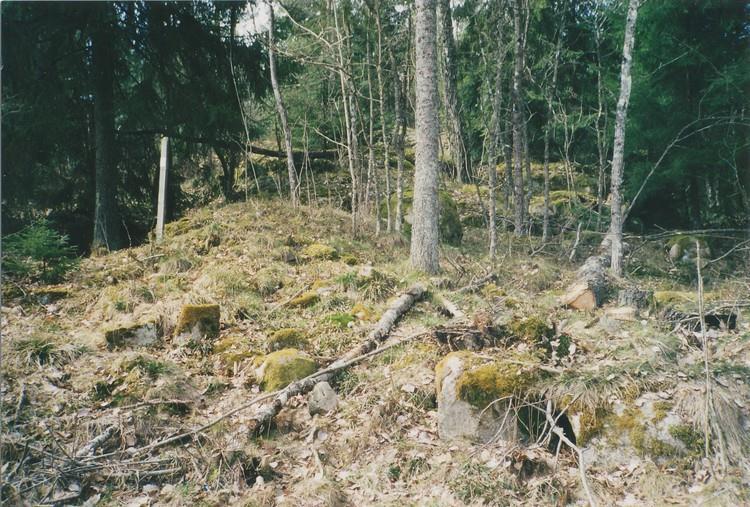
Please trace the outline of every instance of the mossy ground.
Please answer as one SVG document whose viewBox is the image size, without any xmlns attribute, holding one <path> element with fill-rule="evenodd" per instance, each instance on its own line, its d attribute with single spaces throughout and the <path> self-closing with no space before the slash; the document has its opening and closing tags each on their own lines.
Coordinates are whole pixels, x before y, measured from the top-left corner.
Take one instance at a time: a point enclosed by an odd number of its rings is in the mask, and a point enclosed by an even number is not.
<svg viewBox="0 0 750 507">
<path fill-rule="evenodd" d="M 349 214 L 326 205 L 292 208 L 278 198 L 204 207 L 169 225 L 165 242 L 86 259 L 62 286 L 69 293 L 51 306 L 17 299 L 3 307 L 8 345 L 3 354 L 7 402 L 2 417 L 10 417 L 22 386 L 31 402 L 23 408 L 14 430 L 57 453 L 59 444 L 71 452 L 100 433 L 102 424 L 124 422 L 124 434 L 107 451 L 142 446 L 174 433 L 174 428 L 191 429 L 254 398 L 260 386 L 252 373 L 263 364 L 269 334 L 284 328 L 298 329 L 308 340 L 306 361 L 290 369 L 294 378 L 312 369 L 308 361 L 317 360 L 320 367 L 359 344 L 394 295 L 418 280 L 455 302 L 468 317 L 483 313 L 512 322 L 515 317 L 537 316 L 570 337 L 576 351 L 554 365 L 545 357 L 528 358 L 535 349 L 522 341 L 507 348 L 487 349 L 475 373 L 463 380 L 463 393 L 479 404 L 517 390 L 553 401 L 555 406 L 583 414 L 592 437 L 611 416 L 611 400 L 631 402 L 645 389 L 674 387 L 681 371 L 692 381 L 701 378 L 700 362 L 679 366 L 697 354 L 650 317 L 612 329 L 586 326 L 592 318 L 557 307 L 557 297 L 571 279 L 578 262 L 596 249 L 598 235 L 582 235 L 575 262 L 567 262 L 576 235 L 555 230 L 554 241 L 543 247 L 538 236 L 514 238 L 511 231 L 500 231 L 495 284 L 475 293 L 455 293 L 494 265 L 487 259 L 486 230 L 471 225 L 467 213 L 476 208 L 476 188 L 463 190 L 447 185 L 463 227 L 460 247 L 443 243 L 441 283 L 420 276 L 409 268 L 409 242 L 395 235 L 375 236 L 366 231 L 353 238 Z M 534 481 L 520 480 L 513 467 L 524 469 L 530 458 L 513 457 L 509 468 L 502 464 L 507 448 L 454 447 L 435 437 L 435 367 L 448 351 L 426 335 L 338 375 L 334 384 L 343 402 L 338 412 L 309 421 L 303 399 L 291 400 L 285 411 L 302 432 L 264 434 L 260 440 L 247 440 L 247 411 L 228 418 L 200 440 L 201 450 L 214 461 L 199 473 L 193 467 L 192 447 L 182 445 L 154 450 L 154 456 L 176 462 L 181 472 L 158 480 L 161 485 L 175 485 L 174 496 L 187 502 L 236 504 L 286 496 L 299 505 L 315 504 L 314 491 L 346 495 L 350 503 L 408 504 L 418 497 L 427 505 L 522 503 L 549 505 L 578 490 L 577 477 L 557 472 L 541 472 Z M 103 329 L 124 319 L 157 318 L 169 334 L 182 327 L 179 314 L 184 305 L 219 305 L 221 327 L 204 355 L 190 354 L 169 340 L 141 355 L 99 346 Z M 694 294 L 693 282 L 664 275 L 669 266 L 663 244 L 635 243 L 627 275 L 646 288 Z M 744 375 L 742 359 L 750 347 L 744 327 L 738 335 L 721 335 L 714 353 L 715 376 Z M 240 464 L 226 453 L 231 446 L 248 447 L 248 456 L 259 456 L 276 475 L 254 489 L 238 481 Z M 400 337 L 448 323 L 434 302 L 426 299 L 406 314 L 393 334 Z M 727 277 L 722 260 L 706 268 L 706 290 L 718 300 L 731 300 L 745 285 Z M 95 483 L 106 490 L 112 503 L 126 503 L 141 495 L 141 485 L 126 481 Z M 558 376 L 504 361 L 511 358 L 562 369 Z M 680 468 L 676 498 L 686 500 L 692 477 Z M 184 398 L 186 410 L 159 410 L 160 405 L 136 405 Z M 307 255 L 304 250 L 315 243 L 334 249 L 339 255 Z M 591 475 L 597 491 L 622 492 L 596 475 Z M 696 435 L 682 430 L 675 439 L 694 446 Z M 358 274 L 367 265 L 382 276 L 368 277 Z M 563 452 L 561 471 L 576 464 Z M 41 501 L 47 491 L 31 492 L 31 500 Z M 304 305 L 285 304 L 302 295 Z M 633 476 L 648 473 L 638 468 Z"/>
</svg>

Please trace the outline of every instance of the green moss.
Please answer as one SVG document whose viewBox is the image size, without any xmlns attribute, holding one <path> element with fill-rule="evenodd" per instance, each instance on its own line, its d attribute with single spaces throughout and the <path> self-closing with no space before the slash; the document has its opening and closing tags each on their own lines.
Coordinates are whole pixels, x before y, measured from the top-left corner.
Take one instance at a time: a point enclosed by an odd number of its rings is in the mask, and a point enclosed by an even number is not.
<svg viewBox="0 0 750 507">
<path fill-rule="evenodd" d="M 272 333 L 267 342 L 267 350 L 271 351 L 271 352 L 287 348 L 304 348 L 308 345 L 308 341 L 303 330 L 296 328 L 281 328 Z"/>
<path fill-rule="evenodd" d="M 630 443 L 635 450 L 642 456 L 648 456 L 654 458 L 665 458 L 677 456 L 678 452 L 675 447 L 652 436 L 648 433 L 647 426 L 639 421 L 643 416 L 640 411 L 634 408 L 629 408 L 624 411 L 622 415 L 616 418 L 615 423 L 616 427 L 627 433 Z"/>
<path fill-rule="evenodd" d="M 299 350 L 288 348 L 266 355 L 263 365 L 263 377 L 260 383 L 261 388 L 266 391 L 272 391 L 282 389 L 291 383 L 301 379 L 313 373 L 317 370 L 317 366 L 314 360 Z"/>
<path fill-rule="evenodd" d="M 589 409 L 585 409 L 579 412 L 579 428 L 576 434 L 576 443 L 579 445 L 584 445 L 589 442 L 592 438 L 598 435 L 604 427 L 604 421 L 606 418 L 606 410 L 603 408 L 597 408 L 593 410 Z"/>
<path fill-rule="evenodd" d="M 219 305 L 213 304 L 205 305 L 187 305 L 183 306 L 175 331 L 175 336 L 185 333 L 191 333 L 197 328 L 200 334 L 210 338 L 218 337 L 220 324 L 220 309 Z"/>
<path fill-rule="evenodd" d="M 326 317 L 326 320 L 334 325 L 340 329 L 347 329 L 350 323 L 354 322 L 355 318 L 351 313 L 345 312 L 339 312 L 333 314 Z"/>
<path fill-rule="evenodd" d="M 302 308 L 311 306 L 318 302 L 320 298 L 316 291 L 309 291 L 291 300 L 287 305 L 289 307 L 302 307 Z"/>
<path fill-rule="evenodd" d="M 495 283 L 490 283 L 485 285 L 481 291 L 484 296 L 488 298 L 501 297 L 505 296 L 506 292 L 501 288 L 499 288 Z"/>
<path fill-rule="evenodd" d="M 686 424 L 679 424 L 669 427 L 668 431 L 671 436 L 682 443 L 685 447 L 690 455 L 699 456 L 704 449 L 705 437 L 703 432 L 697 430 L 690 425 Z"/>
<path fill-rule="evenodd" d="M 331 260 L 337 258 L 337 253 L 336 249 L 330 246 L 323 244 L 318 243 L 314 243 L 309 245 L 302 250 L 302 253 L 305 257 L 315 259 L 324 259 Z"/>
<path fill-rule="evenodd" d="M 463 372 L 456 381 L 457 397 L 479 408 L 483 409 L 494 401 L 504 397 L 519 395 L 529 388 L 541 378 L 541 371 L 532 366 L 538 363 L 538 359 L 530 354 L 519 355 L 511 359 L 500 359 L 488 362 L 481 357 L 466 351 L 450 353 L 436 366 L 436 378 L 438 393 L 442 388 L 442 382 L 446 376 L 445 368 L 447 361 L 458 356 L 464 365 Z"/>
<path fill-rule="evenodd" d="M 463 237 L 463 228 L 457 206 L 455 202 L 448 192 L 444 191 L 439 191 L 439 229 L 441 242 L 456 246 L 460 245 Z M 413 193 L 411 190 L 403 191 L 403 213 L 404 217 L 408 217 L 411 213 L 413 197 Z M 406 236 L 410 236 L 411 232 L 411 225 L 406 219 L 402 226 L 402 231 Z M 387 215 L 387 209 L 386 204 L 384 201 L 380 207 L 380 214 L 384 219 Z M 397 196 L 395 192 L 391 198 L 391 210 L 395 210 L 397 203 Z"/>
<path fill-rule="evenodd" d="M 657 423 L 665 418 L 673 405 L 671 402 L 663 401 L 658 401 L 653 404 L 653 408 L 654 414 L 651 422 Z"/>
<path fill-rule="evenodd" d="M 531 316 L 512 321 L 509 327 L 511 334 L 530 344 L 541 344 L 546 342 L 554 336 L 554 329 L 547 325 L 546 321 L 540 317 L 536 316 Z"/>
<path fill-rule="evenodd" d="M 350 266 L 358 265 L 359 261 L 355 255 L 351 254 L 345 254 L 341 257 L 341 261 Z"/>
</svg>

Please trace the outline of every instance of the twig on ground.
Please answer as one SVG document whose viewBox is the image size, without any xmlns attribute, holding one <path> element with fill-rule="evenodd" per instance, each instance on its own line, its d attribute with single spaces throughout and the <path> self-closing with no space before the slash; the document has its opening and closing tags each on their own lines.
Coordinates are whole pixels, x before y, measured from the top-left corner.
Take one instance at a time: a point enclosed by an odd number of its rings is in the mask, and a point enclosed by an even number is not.
<svg viewBox="0 0 750 507">
<path fill-rule="evenodd" d="M 556 425 L 556 421 L 552 416 L 551 411 L 552 403 L 548 400 L 545 412 L 545 416 L 547 420 L 552 426 L 552 430 L 558 437 L 560 441 L 564 443 L 578 455 L 578 465 L 582 486 L 586 494 L 591 507 L 596 507 L 597 504 L 591 491 L 586 475 L 586 471 L 583 454 L 582 450 L 565 436 L 563 429 Z"/>
</svg>

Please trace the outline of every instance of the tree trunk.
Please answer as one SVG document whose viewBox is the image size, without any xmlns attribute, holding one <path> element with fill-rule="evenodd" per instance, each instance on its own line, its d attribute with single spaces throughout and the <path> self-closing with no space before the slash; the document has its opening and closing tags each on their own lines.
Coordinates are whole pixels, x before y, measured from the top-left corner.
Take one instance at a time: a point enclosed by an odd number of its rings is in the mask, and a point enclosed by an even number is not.
<svg viewBox="0 0 750 507">
<path fill-rule="evenodd" d="M 351 104 L 349 100 L 350 93 L 348 79 L 344 70 L 345 66 L 345 62 L 342 49 L 343 41 L 338 20 L 337 5 L 332 5 L 337 40 L 336 44 L 337 50 L 339 82 L 341 90 L 347 143 L 347 155 L 351 181 L 351 219 L 352 233 L 356 234 L 357 230 L 358 196 L 358 168 L 357 151 L 355 146 L 356 140 L 356 131 L 353 127 L 354 122 L 352 117 Z"/>
<path fill-rule="evenodd" d="M 622 258 L 623 254 L 622 243 L 622 198 L 621 189 L 623 178 L 623 164 L 626 118 L 631 89 L 631 75 L 632 53 L 634 43 L 635 29 L 639 0 L 629 0 L 628 10 L 625 31 L 621 72 L 620 94 L 617 106 L 611 177 L 611 222 L 609 234 L 611 245 L 611 267 L 616 276 L 622 276 Z"/>
<path fill-rule="evenodd" d="M 435 273 L 439 270 L 438 253 L 439 236 L 438 221 L 439 210 L 438 195 L 438 178 L 439 174 L 438 151 L 439 124 L 437 83 L 436 24 L 436 0 L 416 0 L 416 36 L 415 40 L 416 60 L 416 145 L 414 190 L 412 211 L 411 263 L 414 268 L 429 273 Z"/>
<path fill-rule="evenodd" d="M 97 25 L 92 35 L 92 54 L 94 82 L 94 108 L 95 152 L 95 205 L 92 250 L 116 250 L 124 246 L 121 230 L 121 221 L 116 198 L 117 186 L 117 168 L 114 111 L 114 66 L 115 56 L 113 34 L 115 19 L 110 4 L 98 4 Z"/>
<path fill-rule="evenodd" d="M 603 95 L 602 67 L 601 58 L 601 38 L 602 30 L 601 21 L 598 17 L 596 20 L 595 35 L 597 66 L 597 96 L 598 106 L 596 120 L 596 134 L 599 168 L 598 168 L 597 191 L 597 230 L 600 230 L 601 224 L 601 218 L 604 199 L 604 191 L 606 184 L 606 157 L 608 149 L 606 140 L 607 120 L 607 113 Z"/>
<path fill-rule="evenodd" d="M 450 0 L 438 0 L 438 13 L 442 46 L 443 88 L 444 103 L 448 125 L 451 154 L 456 165 L 456 177 L 459 182 L 468 181 L 470 177 L 470 172 L 465 145 L 465 139 L 462 119 L 460 114 L 457 91 L 455 44 L 453 33 L 453 27 Z"/>
<path fill-rule="evenodd" d="M 489 200 L 489 256 L 491 260 L 495 259 L 497 247 L 496 201 L 497 173 L 497 163 L 499 156 L 498 151 L 503 149 L 504 141 L 502 131 L 502 75 L 505 52 L 502 42 L 502 21 L 498 19 L 497 33 L 498 49 L 491 123 L 490 144 L 488 152 Z"/>
<path fill-rule="evenodd" d="M 277 110 L 284 136 L 291 201 L 293 206 L 299 206 L 299 188 L 294 160 L 291 131 L 288 122 L 287 112 L 283 100 L 278 82 L 275 58 L 274 41 L 274 10 L 271 2 L 268 2 L 270 19 L 269 21 L 268 38 L 269 42 L 268 47 L 271 82 L 272 86 Z"/>
<path fill-rule="evenodd" d="M 389 147 L 387 132 L 385 110 L 385 97 L 382 74 L 383 70 L 382 43 L 382 29 L 381 18 L 380 3 L 378 0 L 375 14 L 378 40 L 377 53 L 376 74 L 378 85 L 379 110 L 381 122 L 381 131 L 384 153 L 385 202 L 386 206 L 386 230 L 389 234 L 392 229 L 392 218 L 391 201 Z M 379 217 L 379 208 L 377 211 Z"/>
<path fill-rule="evenodd" d="M 366 207 L 370 212 L 370 200 L 374 195 L 375 222 L 375 232 L 376 236 L 380 234 L 380 219 L 378 207 L 379 202 L 377 177 L 375 168 L 374 123 L 374 98 L 372 92 L 371 59 L 370 51 L 369 36 L 367 42 L 367 68 L 368 104 L 369 108 L 368 117 L 369 122 L 368 137 L 368 159 L 367 180 L 365 196 Z"/>
<path fill-rule="evenodd" d="M 396 121 L 395 122 L 394 141 L 397 153 L 396 206 L 396 214 L 394 222 L 395 231 L 399 233 L 402 231 L 403 217 L 403 182 L 405 151 L 405 135 L 406 125 L 404 111 L 405 105 L 403 102 L 403 97 L 407 91 L 402 87 L 402 80 L 396 68 L 395 58 L 391 54 L 391 59 L 394 78 L 394 104 Z"/>
<path fill-rule="evenodd" d="M 549 156 L 550 132 L 553 119 L 553 99 L 556 89 L 559 59 L 561 50 L 562 34 L 562 27 L 557 40 L 554 57 L 553 68 L 552 82 L 547 94 L 547 108 L 548 116 L 544 134 L 544 159 L 543 163 L 544 181 L 544 200 L 542 240 L 545 242 L 549 239 L 549 209 L 550 205 Z"/>
<path fill-rule="evenodd" d="M 524 218 L 524 184 L 522 170 L 523 148 L 521 86 L 521 78 L 523 59 L 523 48 L 520 24 L 520 0 L 513 0 L 513 11 L 515 47 L 513 81 L 512 90 L 513 105 L 512 118 L 513 140 L 513 182 L 515 211 L 514 216 L 514 231 L 517 236 L 522 235 Z"/>
</svg>

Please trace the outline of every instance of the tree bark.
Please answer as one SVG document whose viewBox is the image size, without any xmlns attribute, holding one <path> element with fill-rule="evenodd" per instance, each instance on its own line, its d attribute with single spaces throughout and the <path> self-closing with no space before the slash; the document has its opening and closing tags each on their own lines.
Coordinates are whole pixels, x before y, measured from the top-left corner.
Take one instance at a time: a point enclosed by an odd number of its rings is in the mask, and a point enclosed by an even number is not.
<svg viewBox="0 0 750 507">
<path fill-rule="evenodd" d="M 524 187 L 522 163 L 523 145 L 523 132 L 521 90 L 521 77 L 523 61 L 523 48 L 520 24 L 520 0 L 513 0 L 513 13 L 515 44 L 514 66 L 512 91 L 513 105 L 512 118 L 513 140 L 513 161 L 514 217 L 514 233 L 518 236 L 523 234 L 524 211 Z"/>
<path fill-rule="evenodd" d="M 353 126 L 354 122 L 351 108 L 350 95 L 350 86 L 347 75 L 344 70 L 346 64 L 343 53 L 342 47 L 344 43 L 339 24 L 337 6 L 332 5 L 336 35 L 337 39 L 336 43 L 337 51 L 339 82 L 341 90 L 347 143 L 347 153 L 351 182 L 351 219 L 352 233 L 356 235 L 358 222 L 357 220 L 358 206 L 357 200 L 359 191 L 358 184 L 358 158 L 356 146 L 356 131 Z"/>
<path fill-rule="evenodd" d="M 429 273 L 436 273 L 439 269 L 438 246 L 439 240 L 438 217 L 439 213 L 438 192 L 438 178 L 439 174 L 438 151 L 439 124 L 437 82 L 436 27 L 436 0 L 416 0 L 416 36 L 415 40 L 416 60 L 416 156 L 416 160 L 412 214 L 411 263 L 414 268 Z"/>
<path fill-rule="evenodd" d="M 611 267 L 616 276 L 621 276 L 623 251 L 622 244 L 622 230 L 623 224 L 621 187 L 623 179 L 623 167 L 625 132 L 627 112 L 631 89 L 631 76 L 632 54 L 634 43 L 636 21 L 639 4 L 639 0 L 629 0 L 628 10 L 625 31 L 621 72 L 620 94 L 617 106 L 611 180 L 611 221 L 609 234 L 611 245 Z"/>
<path fill-rule="evenodd" d="M 599 169 L 598 167 L 597 190 L 597 230 L 600 230 L 602 210 L 604 199 L 604 191 L 606 183 L 606 157 L 608 149 L 606 140 L 607 120 L 607 113 L 603 95 L 601 51 L 602 19 L 597 16 L 595 21 L 596 25 L 594 31 L 596 48 L 597 68 L 597 98 L 598 106 L 596 120 L 596 135 Z"/>
<path fill-rule="evenodd" d="M 553 120 L 553 98 L 556 91 L 559 59 L 561 50 L 562 36 L 562 27 L 556 43 L 553 66 L 552 81 L 547 93 L 547 111 L 548 115 L 544 135 L 544 159 L 543 163 L 544 181 L 544 200 L 542 240 L 545 242 L 549 239 L 549 216 L 550 198 L 549 161 L 549 155 L 550 133 Z"/>
<path fill-rule="evenodd" d="M 465 144 L 464 130 L 458 100 L 457 91 L 455 43 L 453 35 L 453 27 L 450 0 L 438 0 L 438 15 L 440 27 L 442 54 L 443 80 L 443 89 L 444 103 L 449 131 L 449 140 L 452 156 L 456 165 L 456 177 L 459 182 L 470 180 L 470 171 Z"/>
<path fill-rule="evenodd" d="M 271 2 L 268 1 L 270 21 L 269 19 L 268 39 L 269 43 L 268 47 L 271 82 L 273 90 L 276 106 L 284 136 L 291 201 L 294 207 L 299 206 L 299 188 L 292 146 L 292 139 L 286 108 L 283 101 L 277 76 L 274 45 L 274 10 Z"/>
<path fill-rule="evenodd" d="M 405 87 L 405 79 L 402 85 L 402 80 L 396 68 L 395 58 L 391 54 L 391 60 L 394 77 L 394 107 L 395 111 L 394 140 L 397 156 L 396 198 L 396 205 L 394 225 L 395 231 L 399 233 L 402 231 L 403 219 L 403 181 L 405 152 L 405 138 L 406 124 L 404 112 L 405 106 L 403 99 L 406 92 Z"/>
<path fill-rule="evenodd" d="M 492 112 L 490 139 L 490 144 L 488 152 L 489 178 L 489 218 L 488 222 L 489 232 L 489 256 L 491 260 L 495 259 L 497 247 L 496 200 L 497 174 L 497 163 L 499 156 L 498 151 L 503 149 L 504 142 L 502 130 L 502 76 L 505 51 L 502 42 L 502 22 L 499 18 L 497 30 L 498 49 Z"/>
<path fill-rule="evenodd" d="M 385 109 L 385 97 L 383 81 L 383 62 L 382 49 L 383 45 L 382 38 L 382 24 L 381 17 L 380 2 L 376 1 L 375 15 L 377 32 L 377 53 L 376 74 L 378 86 L 379 109 L 381 124 L 381 131 L 384 153 L 385 202 L 386 208 L 386 232 L 391 233 L 393 223 L 391 205 L 390 166 L 389 153 L 389 145 L 387 133 Z M 377 211 L 379 217 L 379 208 Z"/>
<path fill-rule="evenodd" d="M 121 220 L 116 197 L 117 189 L 117 170 L 114 109 L 114 67 L 115 55 L 113 35 L 115 20 L 111 5 L 102 3 L 97 6 L 96 27 L 92 35 L 92 56 L 94 83 L 95 174 L 95 196 L 94 229 L 92 250 L 116 250 L 124 246 L 121 228 Z"/>
</svg>

